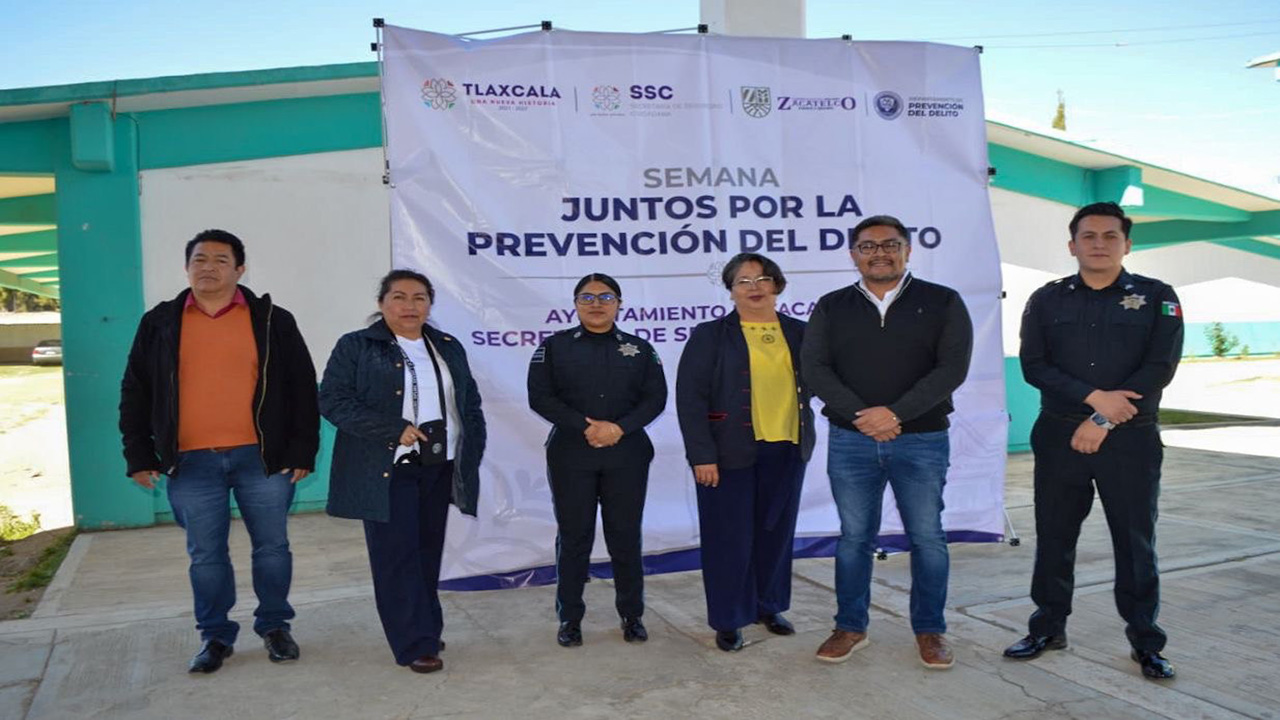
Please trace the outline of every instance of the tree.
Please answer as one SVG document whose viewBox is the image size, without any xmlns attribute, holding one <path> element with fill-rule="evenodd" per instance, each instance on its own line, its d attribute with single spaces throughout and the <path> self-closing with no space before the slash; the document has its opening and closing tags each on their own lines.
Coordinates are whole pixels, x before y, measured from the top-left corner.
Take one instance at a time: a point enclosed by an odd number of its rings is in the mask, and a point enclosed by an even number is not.
<svg viewBox="0 0 1280 720">
<path fill-rule="evenodd" d="M 1052 122 L 1052 127 L 1057 130 L 1062 131 L 1066 131 L 1065 100 L 1063 91 L 1059 90 L 1057 92 L 1058 99 L 1057 110 Z"/>
<path fill-rule="evenodd" d="M 0 287 L 0 309 L 10 312 L 60 311 L 60 303 L 58 299 L 44 297 L 11 288 Z"/>
<path fill-rule="evenodd" d="M 1211 351 L 1215 357 L 1224 357 L 1240 343 L 1236 335 L 1226 330 L 1222 322 L 1212 322 L 1204 331 L 1206 338 L 1209 342 Z"/>
</svg>

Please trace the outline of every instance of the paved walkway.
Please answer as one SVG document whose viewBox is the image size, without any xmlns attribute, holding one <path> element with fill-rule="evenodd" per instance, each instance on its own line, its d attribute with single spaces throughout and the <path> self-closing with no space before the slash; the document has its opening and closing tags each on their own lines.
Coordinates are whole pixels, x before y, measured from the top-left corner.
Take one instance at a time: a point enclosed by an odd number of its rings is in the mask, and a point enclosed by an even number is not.
<svg viewBox="0 0 1280 720">
<path fill-rule="evenodd" d="M 1280 503 L 1280 458 L 1172 448 L 1167 453 L 1159 543 L 1163 572 L 1163 624 L 1172 638 L 1167 653 L 1179 669 L 1179 679 L 1162 685 L 1144 680 L 1131 660 L 1110 593 L 1111 549 L 1100 508 L 1088 520 L 1079 550 L 1077 602 L 1070 629 L 1072 648 L 1026 663 L 1003 660 L 999 650 L 1020 636 L 1030 609 L 1026 594 L 1034 544 L 1028 455 L 1010 457 L 1008 511 L 1024 542 L 1020 545 L 955 545 L 948 621 L 959 662 L 950 672 L 927 671 L 917 663 L 907 617 L 909 575 L 906 555 L 877 563 L 871 646 L 843 665 L 819 664 L 812 655 L 830 628 L 834 604 L 832 561 L 824 559 L 797 562 L 791 618 L 799 631 L 796 637 L 772 637 L 756 626 L 745 630 L 750 644 L 738 654 L 720 653 L 705 625 L 702 586 L 697 572 L 651 577 L 647 586 L 649 643 L 624 644 L 613 618 L 610 583 L 590 583 L 584 647 L 567 651 L 555 645 L 552 588 L 445 595 L 446 671 L 418 676 L 391 663 L 373 607 L 363 540 L 358 524 L 311 514 L 294 519 L 296 635 L 304 651 L 301 662 L 275 667 L 247 629 L 226 667 L 212 676 L 188 676 L 184 666 L 199 644 L 192 629 L 181 532 L 169 527 L 81 535 L 41 605 L 30 619 L 0 623 L 0 717 L 17 719 L 249 717 L 362 718 L 490 717 L 497 718 L 963 718 L 1280 718 L 1280 686 L 1273 679 L 1280 625 L 1280 535 L 1274 519 Z M 237 525 L 233 545 L 241 586 L 237 620 L 249 625 L 248 541 Z M 1274 430 L 1261 445 L 1280 446 L 1280 430 Z"/>
</svg>

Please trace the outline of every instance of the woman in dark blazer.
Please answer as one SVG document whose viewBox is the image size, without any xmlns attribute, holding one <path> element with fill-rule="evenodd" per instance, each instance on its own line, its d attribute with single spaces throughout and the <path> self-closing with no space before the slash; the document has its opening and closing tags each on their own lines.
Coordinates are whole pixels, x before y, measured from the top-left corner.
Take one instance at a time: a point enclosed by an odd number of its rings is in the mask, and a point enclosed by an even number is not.
<svg viewBox="0 0 1280 720">
<path fill-rule="evenodd" d="M 330 478 L 328 514 L 363 520 L 378 611 L 396 663 L 422 673 L 440 670 L 442 611 L 437 592 L 449 502 L 464 513 L 476 516 L 478 469 L 487 440 L 479 393 L 460 341 L 426 324 L 434 299 L 434 289 L 426 276 L 411 270 L 394 270 L 382 279 L 378 295 L 380 318 L 369 327 L 346 334 L 338 342 L 328 362 L 319 393 L 320 413 L 337 427 Z"/>
<path fill-rule="evenodd" d="M 810 394 L 802 379 L 798 359 L 806 323 L 776 312 L 776 299 L 787 283 L 777 264 L 760 254 L 741 253 L 729 261 L 721 276 L 736 309 L 723 318 L 696 326 L 681 356 L 676 385 L 676 404 L 687 457 L 695 476 L 701 536 L 701 559 L 710 626 L 715 630 L 718 648 L 735 652 L 743 646 L 741 627 L 758 622 L 777 635 L 792 635 L 795 629 L 781 614 L 789 608 L 793 541 L 804 470 L 815 443 Z"/>
</svg>

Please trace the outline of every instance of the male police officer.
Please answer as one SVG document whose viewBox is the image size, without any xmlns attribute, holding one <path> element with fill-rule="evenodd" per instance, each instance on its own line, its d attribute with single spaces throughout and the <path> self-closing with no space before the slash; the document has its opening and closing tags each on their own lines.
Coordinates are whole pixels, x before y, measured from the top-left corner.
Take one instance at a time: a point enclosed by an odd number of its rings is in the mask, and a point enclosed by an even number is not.
<svg viewBox="0 0 1280 720">
<path fill-rule="evenodd" d="M 1128 273 L 1121 263 L 1132 247 L 1129 233 L 1132 223 L 1117 204 L 1107 202 L 1083 206 L 1071 220 L 1069 250 L 1078 261 L 1079 273 L 1048 284 L 1031 295 L 1023 316 L 1021 362 L 1026 381 L 1041 390 L 1041 412 L 1032 432 L 1037 546 L 1030 594 L 1037 607 L 1029 622 L 1029 635 L 1005 650 L 1005 657 L 1030 660 L 1045 650 L 1066 648 L 1065 622 L 1071 611 L 1075 551 L 1081 525 L 1091 508 L 1096 483 L 1111 533 L 1116 565 L 1115 600 L 1133 650 L 1132 655 L 1148 678 L 1172 678 L 1175 670 L 1160 654 L 1167 637 L 1156 621 L 1159 605 L 1154 537 L 1162 453 L 1156 418 L 1162 389 L 1171 381 L 1181 354 L 1183 326 L 1179 302 L 1172 288 L 1160 281 Z"/>
</svg>

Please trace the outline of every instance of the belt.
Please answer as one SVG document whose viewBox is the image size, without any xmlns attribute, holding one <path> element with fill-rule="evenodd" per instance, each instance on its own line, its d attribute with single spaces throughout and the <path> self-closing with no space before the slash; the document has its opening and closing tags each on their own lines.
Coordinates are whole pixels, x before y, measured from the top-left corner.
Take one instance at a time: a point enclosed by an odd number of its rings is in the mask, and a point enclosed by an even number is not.
<svg viewBox="0 0 1280 720">
<path fill-rule="evenodd" d="M 202 448 L 200 449 L 216 453 L 221 453 L 230 451 L 242 447 L 247 447 L 251 445 L 241 445 L 237 446 L 225 446 Z"/>
</svg>

